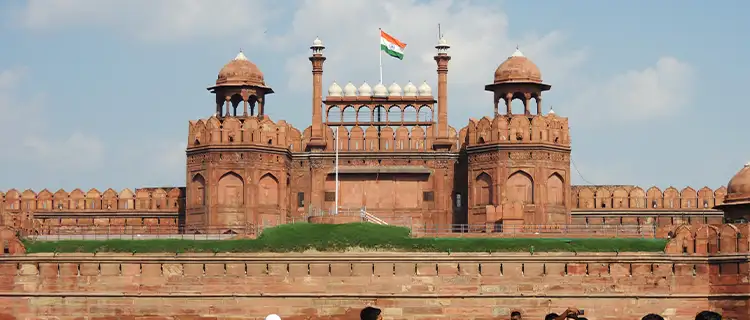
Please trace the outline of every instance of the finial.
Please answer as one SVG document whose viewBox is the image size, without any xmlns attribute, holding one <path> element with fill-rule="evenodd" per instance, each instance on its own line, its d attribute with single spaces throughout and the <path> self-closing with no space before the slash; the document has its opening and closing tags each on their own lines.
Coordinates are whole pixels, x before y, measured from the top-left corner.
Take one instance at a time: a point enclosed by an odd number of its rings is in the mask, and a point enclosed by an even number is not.
<svg viewBox="0 0 750 320">
<path fill-rule="evenodd" d="M 518 43 L 516 46 L 516 50 L 520 50 L 519 47 Z"/>
</svg>

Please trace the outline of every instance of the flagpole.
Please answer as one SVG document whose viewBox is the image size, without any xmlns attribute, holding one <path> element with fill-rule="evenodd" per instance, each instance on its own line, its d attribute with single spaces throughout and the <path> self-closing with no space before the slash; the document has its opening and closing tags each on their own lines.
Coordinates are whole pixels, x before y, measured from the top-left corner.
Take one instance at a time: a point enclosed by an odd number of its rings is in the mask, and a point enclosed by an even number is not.
<svg viewBox="0 0 750 320">
<path fill-rule="evenodd" d="M 379 44 L 378 48 L 379 56 L 379 66 L 380 82 L 378 83 L 382 84 L 383 82 L 383 76 L 382 57 L 382 49 L 380 48 L 380 44 Z M 381 28 L 377 29 L 382 32 L 382 30 Z M 380 42 L 380 38 L 379 41 Z"/>
<path fill-rule="evenodd" d="M 338 139 L 339 127 L 336 127 L 335 136 L 335 144 L 336 142 L 335 151 L 335 209 L 334 214 L 337 215 L 339 208 L 339 145 L 340 143 Z"/>
</svg>

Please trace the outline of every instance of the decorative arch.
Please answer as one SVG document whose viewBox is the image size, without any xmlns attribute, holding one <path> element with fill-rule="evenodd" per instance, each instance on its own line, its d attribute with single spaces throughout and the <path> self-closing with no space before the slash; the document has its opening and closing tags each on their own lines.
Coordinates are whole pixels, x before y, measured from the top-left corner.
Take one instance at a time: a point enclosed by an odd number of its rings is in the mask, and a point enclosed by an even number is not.
<svg viewBox="0 0 750 320">
<path fill-rule="evenodd" d="M 547 191 L 547 204 L 552 205 L 564 205 L 565 194 L 564 181 L 563 177 L 558 173 L 554 173 L 548 177 L 546 185 Z"/>
<path fill-rule="evenodd" d="M 507 181 L 507 189 L 508 200 L 511 202 L 521 202 L 525 204 L 530 204 L 534 203 L 534 186 L 533 179 L 530 174 L 522 170 L 519 170 L 510 175 Z"/>
<path fill-rule="evenodd" d="M 474 185 L 474 191 L 475 203 L 477 206 L 488 205 L 493 204 L 492 194 L 493 188 L 492 178 L 487 172 L 482 172 L 476 177 Z"/>
<path fill-rule="evenodd" d="M 199 173 L 195 174 L 191 180 L 191 191 L 192 195 L 191 199 L 187 202 L 194 207 L 203 207 L 206 203 L 206 185 L 205 178 Z"/>
<path fill-rule="evenodd" d="M 260 193 L 258 199 L 260 205 L 269 206 L 279 206 L 279 181 L 272 173 L 267 173 L 261 177 L 258 183 L 259 193 Z"/>
<path fill-rule="evenodd" d="M 244 205 L 244 182 L 242 177 L 234 171 L 231 171 L 224 174 L 218 181 L 218 204 L 222 206 L 238 207 Z"/>
</svg>

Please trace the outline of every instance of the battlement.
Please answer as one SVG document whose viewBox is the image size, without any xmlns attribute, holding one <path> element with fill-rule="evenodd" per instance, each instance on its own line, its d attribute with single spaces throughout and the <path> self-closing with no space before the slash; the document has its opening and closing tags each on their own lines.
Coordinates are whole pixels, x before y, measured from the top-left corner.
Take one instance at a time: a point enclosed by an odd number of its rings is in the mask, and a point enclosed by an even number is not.
<svg viewBox="0 0 750 320">
<path fill-rule="evenodd" d="M 188 150 L 216 146 L 247 146 L 251 145 L 276 148 L 286 148 L 293 152 L 299 152 L 304 150 L 301 132 L 290 124 L 283 120 L 274 123 L 268 116 L 260 117 L 217 117 L 212 117 L 189 122 Z"/>
<path fill-rule="evenodd" d="M 134 192 L 129 189 L 124 189 L 118 192 L 110 188 L 101 193 L 95 187 L 86 192 L 79 189 L 75 189 L 69 193 L 62 189 L 58 190 L 54 194 L 45 189 L 37 193 L 29 189 L 19 193 L 16 189 L 11 189 L 4 193 L 0 190 L 0 201 L 5 212 L 71 212 L 119 212 L 152 211 L 177 212 L 180 206 L 181 199 L 184 198 L 184 189 L 177 187 L 169 189 L 161 188 L 138 188 Z"/>
<path fill-rule="evenodd" d="M 750 224 L 711 224 L 689 225 L 681 225 L 671 229 L 667 235 L 672 238 L 667 245 L 665 251 L 670 254 L 699 255 L 738 254 L 746 254 L 750 252 Z M 743 272 L 747 273 L 747 269 Z"/>
<path fill-rule="evenodd" d="M 470 119 L 468 125 L 460 130 L 459 140 L 468 147 L 489 144 L 516 144 L 523 143 L 548 144 L 557 146 L 570 147 L 571 143 L 567 118 L 557 116 L 553 113 L 545 115 L 496 115 L 493 119 L 486 116 L 479 120 Z"/>
<path fill-rule="evenodd" d="M 591 186 L 580 185 L 572 187 L 573 209 L 588 210 L 621 210 L 628 209 L 661 210 L 675 209 L 701 211 L 710 210 L 724 202 L 727 192 L 726 186 L 713 190 L 705 186 L 697 191 L 690 187 L 686 187 L 680 191 L 671 186 L 663 191 L 654 185 L 646 190 L 637 186 Z"/>
</svg>

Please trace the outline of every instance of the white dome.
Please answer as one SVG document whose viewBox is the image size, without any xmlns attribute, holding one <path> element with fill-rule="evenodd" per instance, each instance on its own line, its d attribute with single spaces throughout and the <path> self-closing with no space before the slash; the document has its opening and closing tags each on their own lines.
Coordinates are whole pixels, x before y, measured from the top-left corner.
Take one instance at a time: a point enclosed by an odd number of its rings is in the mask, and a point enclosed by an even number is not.
<svg viewBox="0 0 750 320">
<path fill-rule="evenodd" d="M 334 81 L 331 85 L 328 90 L 328 96 L 332 96 L 333 97 L 338 96 L 342 96 L 342 92 L 343 92 L 342 88 Z"/>
<path fill-rule="evenodd" d="M 419 92 L 419 96 L 432 96 L 432 90 L 430 86 L 425 82 L 419 86 L 418 90 Z"/>
<path fill-rule="evenodd" d="M 401 96 L 402 94 L 402 90 L 400 86 L 395 82 L 393 84 L 389 86 L 388 90 L 389 96 Z"/>
<path fill-rule="evenodd" d="M 281 320 L 281 317 L 275 314 L 271 314 L 267 316 L 266 316 L 265 320 Z"/>
<path fill-rule="evenodd" d="M 378 97 L 384 97 L 388 95 L 388 91 L 385 86 L 381 83 L 378 83 L 373 89 L 373 96 Z"/>
<path fill-rule="evenodd" d="M 316 38 L 313 42 L 313 46 L 316 47 L 322 46 L 323 45 L 322 41 L 318 38 L 316 36 Z"/>
<path fill-rule="evenodd" d="M 418 90 L 416 86 L 411 82 L 407 82 L 409 83 L 403 88 L 404 92 L 404 96 L 417 96 L 418 94 Z"/>
<path fill-rule="evenodd" d="M 359 88 L 359 95 L 361 96 L 365 96 L 367 97 L 372 96 L 372 89 L 367 82 L 364 82 Z"/>
<path fill-rule="evenodd" d="M 345 85 L 345 86 L 343 90 L 344 92 L 344 96 L 350 97 L 353 96 L 357 96 L 357 88 L 350 82 Z"/>
</svg>

